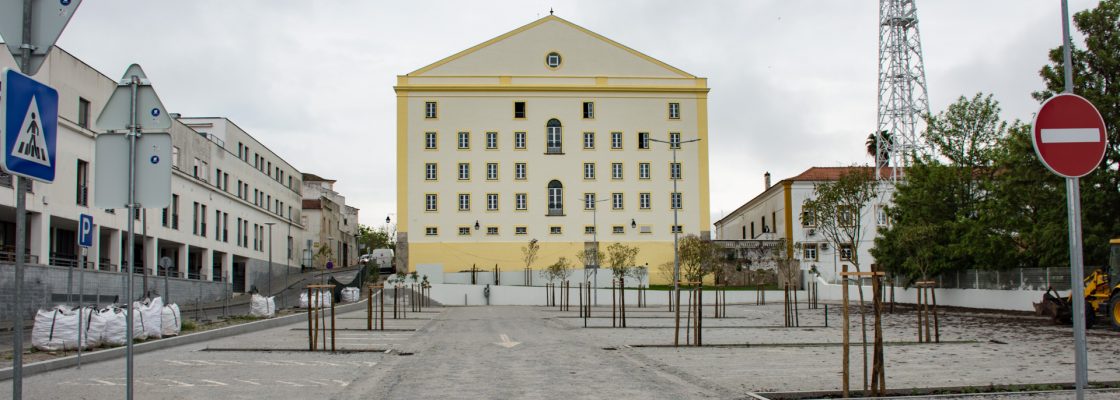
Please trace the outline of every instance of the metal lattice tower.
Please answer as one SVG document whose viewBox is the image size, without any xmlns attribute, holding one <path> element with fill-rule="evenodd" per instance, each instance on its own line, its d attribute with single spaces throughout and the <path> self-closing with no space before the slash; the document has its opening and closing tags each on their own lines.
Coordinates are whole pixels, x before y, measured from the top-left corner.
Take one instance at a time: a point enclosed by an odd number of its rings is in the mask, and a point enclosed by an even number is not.
<svg viewBox="0 0 1120 400">
<path fill-rule="evenodd" d="M 896 181 L 900 176 L 899 167 L 907 167 L 914 155 L 925 152 L 925 145 L 918 124 L 925 125 L 922 116 L 929 113 L 927 89 L 921 46 L 915 0 L 880 0 L 878 107 L 878 121 L 876 134 L 876 177 Z M 884 174 L 880 169 L 894 167 L 889 174 Z"/>
</svg>

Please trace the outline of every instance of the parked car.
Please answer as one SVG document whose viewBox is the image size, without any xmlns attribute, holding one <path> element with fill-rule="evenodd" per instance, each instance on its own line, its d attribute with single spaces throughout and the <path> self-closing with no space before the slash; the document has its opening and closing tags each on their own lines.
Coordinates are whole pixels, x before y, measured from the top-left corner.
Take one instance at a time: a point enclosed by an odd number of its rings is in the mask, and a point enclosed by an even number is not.
<svg viewBox="0 0 1120 400">
<path fill-rule="evenodd" d="M 372 254 L 364 254 L 359 257 L 359 263 L 364 264 L 369 262 L 372 261 Z"/>
</svg>

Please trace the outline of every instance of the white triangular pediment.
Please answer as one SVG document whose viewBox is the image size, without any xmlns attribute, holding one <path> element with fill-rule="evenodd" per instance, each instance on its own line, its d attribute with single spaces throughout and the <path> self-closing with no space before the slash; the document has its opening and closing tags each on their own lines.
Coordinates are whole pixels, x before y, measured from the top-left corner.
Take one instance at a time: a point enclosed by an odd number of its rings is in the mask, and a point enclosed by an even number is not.
<svg viewBox="0 0 1120 400">
<path fill-rule="evenodd" d="M 632 49 L 555 16 L 549 16 L 408 74 L 410 76 L 556 76 L 693 78 L 694 76 Z M 560 66 L 553 68 L 547 64 L 546 59 L 550 53 L 560 54 Z"/>
</svg>

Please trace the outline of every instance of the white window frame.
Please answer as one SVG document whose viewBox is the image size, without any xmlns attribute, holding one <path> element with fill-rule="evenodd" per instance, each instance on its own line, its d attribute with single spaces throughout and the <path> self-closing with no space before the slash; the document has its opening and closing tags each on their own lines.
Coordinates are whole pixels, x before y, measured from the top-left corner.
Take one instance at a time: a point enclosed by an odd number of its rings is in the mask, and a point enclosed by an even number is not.
<svg viewBox="0 0 1120 400">
<path fill-rule="evenodd" d="M 438 194 L 425 194 L 425 211 L 438 211 Z"/>
<path fill-rule="evenodd" d="M 672 192 L 671 195 L 671 209 L 682 209 L 682 197 L 681 192 Z"/>
<path fill-rule="evenodd" d="M 623 145 L 623 136 L 622 132 L 611 132 L 611 149 L 622 149 Z"/>
<path fill-rule="evenodd" d="M 583 132 L 583 149 L 595 149 L 595 132 Z"/>
<path fill-rule="evenodd" d="M 492 181 L 498 179 L 498 163 L 486 163 L 486 179 Z"/>
<path fill-rule="evenodd" d="M 670 102 L 668 108 L 669 119 L 680 119 L 680 103 L 674 102 Z"/>
<path fill-rule="evenodd" d="M 498 211 L 499 207 L 498 194 L 494 193 L 487 193 L 487 211 Z"/>
<path fill-rule="evenodd" d="M 650 163 L 641 162 L 643 163 L 639 163 L 639 179 L 651 179 L 650 174 Z"/>
<path fill-rule="evenodd" d="M 470 163 L 458 163 L 458 180 L 465 181 L 470 179 Z"/>
<path fill-rule="evenodd" d="M 515 193 L 515 210 L 527 210 L 527 193 Z"/>
<path fill-rule="evenodd" d="M 596 176 L 595 169 L 595 163 L 583 163 L 583 178 L 586 180 L 592 180 L 596 179 L 595 174 Z"/>
<path fill-rule="evenodd" d="M 681 162 L 675 162 L 677 163 L 670 162 L 670 179 L 680 180 L 682 176 L 681 170 L 682 170 Z"/>
<path fill-rule="evenodd" d="M 438 236 L 438 228 L 436 227 L 426 227 L 425 230 L 425 235 L 428 236 Z"/>
<path fill-rule="evenodd" d="M 669 135 L 670 149 L 680 149 L 681 143 L 681 134 L 678 132 L 670 132 Z"/>
<path fill-rule="evenodd" d="M 457 141 L 457 149 L 470 149 L 470 132 L 463 132 L 458 132 Z"/>
<path fill-rule="evenodd" d="M 436 163 L 425 163 L 425 180 L 437 180 L 438 171 L 438 167 Z"/>
<path fill-rule="evenodd" d="M 433 119 L 438 118 L 438 107 L 437 102 L 432 101 L 428 102 L 425 102 L 425 119 Z"/>
<path fill-rule="evenodd" d="M 526 132 L 514 132 L 514 149 L 526 149 Z"/>
<path fill-rule="evenodd" d="M 638 148 L 642 150 L 650 149 L 649 132 L 639 132 L 638 137 L 639 141 Z"/>
<path fill-rule="evenodd" d="M 612 193 L 612 209 L 617 210 L 622 210 L 624 205 L 624 198 L 623 193 Z"/>
<path fill-rule="evenodd" d="M 585 210 L 594 210 L 596 207 L 596 193 L 584 193 Z"/>
<path fill-rule="evenodd" d="M 486 132 L 486 149 L 498 149 L 498 132 Z"/>
<path fill-rule="evenodd" d="M 525 180 L 527 176 L 527 163 L 515 163 L 515 180 Z"/>
<path fill-rule="evenodd" d="M 470 211 L 470 194 L 458 194 L 458 211 Z"/>
<path fill-rule="evenodd" d="M 651 198 L 651 194 L 647 192 L 639 193 L 639 208 L 645 210 L 650 209 Z"/>
<path fill-rule="evenodd" d="M 623 163 L 612 163 L 612 179 L 620 180 L 623 179 Z"/>
</svg>

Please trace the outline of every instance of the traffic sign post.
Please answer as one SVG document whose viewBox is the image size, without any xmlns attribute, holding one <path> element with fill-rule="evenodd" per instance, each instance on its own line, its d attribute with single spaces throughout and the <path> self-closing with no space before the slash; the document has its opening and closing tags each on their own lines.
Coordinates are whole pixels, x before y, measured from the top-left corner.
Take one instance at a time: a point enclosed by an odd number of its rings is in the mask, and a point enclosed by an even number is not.
<svg viewBox="0 0 1120 400">
<path fill-rule="evenodd" d="M 85 317 L 81 317 L 84 309 L 84 270 L 86 266 L 86 261 L 88 248 L 92 246 L 94 231 L 93 216 L 86 214 L 80 214 L 79 219 L 79 242 L 80 250 L 78 302 L 79 315 L 78 328 L 78 339 L 77 368 L 81 369 L 82 337 L 83 332 L 82 325 L 82 321 Z"/>
<path fill-rule="evenodd" d="M 82 0 L 24 0 L 0 2 L 0 33 L 24 74 L 34 76 Z M 22 399 L 22 348 L 23 342 L 22 287 L 24 283 L 23 265 L 26 253 L 26 193 L 29 189 L 24 175 L 15 174 L 16 206 L 14 293 L 13 356 L 12 391 L 14 400 Z M 46 183 L 54 180 L 54 144 L 45 143 L 47 133 L 43 126 L 50 125 L 52 134 L 57 127 L 57 92 L 50 96 L 49 90 L 42 93 L 44 98 L 40 98 L 38 91 L 32 95 L 25 109 L 38 109 L 38 115 L 31 118 L 41 124 L 36 133 L 29 120 L 23 132 L 26 139 L 22 143 L 26 151 L 20 151 L 16 157 L 41 166 L 30 169 L 47 174 Z M 8 130 L 8 118 L 26 119 L 28 115 L 7 115 L 7 103 L 0 108 L 0 128 L 6 137 Z M 43 111 L 45 97 L 54 97 L 54 116 L 47 116 Z M 6 148 L 8 141 L 4 140 L 4 146 L 0 146 L 4 158 L 13 153 Z M 0 93 L 0 102 L 9 102 L 8 93 Z M 0 82 L 1 90 L 9 90 L 6 82 Z M 6 80 L 11 74 L 5 71 L 0 78 Z M 23 100 L 11 103 L 17 106 Z M 47 160 L 42 157 L 45 148 Z M 20 81 L 20 77 L 13 77 L 15 81 Z M 21 120 L 20 129 L 25 127 Z M 42 144 L 37 139 L 44 139 Z"/>
<path fill-rule="evenodd" d="M 1035 117 L 1032 127 L 1032 140 L 1035 151 L 1042 163 L 1055 174 L 1066 178 L 1068 231 L 1070 251 L 1072 316 L 1074 328 L 1076 399 L 1083 400 L 1087 379 L 1086 312 L 1086 302 L 1084 298 L 1084 279 L 1079 178 L 1088 174 L 1097 168 L 1103 158 L 1107 143 L 1107 131 L 1104 121 L 1099 112 L 1089 101 L 1073 93 L 1072 64 L 1067 0 L 1061 0 L 1063 35 L 1064 75 L 1064 93 L 1051 97 L 1044 102 Z"/>
</svg>

